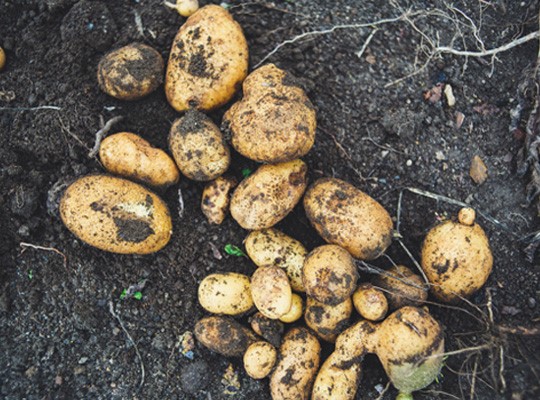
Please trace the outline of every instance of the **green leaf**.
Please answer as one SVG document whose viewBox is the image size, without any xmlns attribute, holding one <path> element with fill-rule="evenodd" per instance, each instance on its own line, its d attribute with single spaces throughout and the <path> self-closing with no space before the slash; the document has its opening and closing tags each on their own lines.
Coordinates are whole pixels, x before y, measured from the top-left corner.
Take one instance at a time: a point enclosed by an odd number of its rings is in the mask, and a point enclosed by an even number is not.
<svg viewBox="0 0 540 400">
<path fill-rule="evenodd" d="M 28 276 L 29 280 L 32 280 L 33 278 L 33 270 L 29 270 L 28 272 Z"/>
<path fill-rule="evenodd" d="M 244 178 L 248 177 L 252 172 L 253 171 L 249 168 L 243 168 L 241 172 Z"/>
<path fill-rule="evenodd" d="M 123 289 L 123 290 L 120 296 L 120 299 L 123 300 L 126 298 L 127 294 L 127 289 Z"/>
<path fill-rule="evenodd" d="M 226 244 L 228 245 L 225 245 L 224 249 L 227 254 L 239 257 L 246 257 L 246 255 L 240 248 L 236 246 L 231 244 Z"/>
<path fill-rule="evenodd" d="M 142 293 L 138 291 L 139 292 L 135 292 L 133 295 L 133 299 L 134 298 L 137 300 L 141 300 L 143 296 L 143 294 Z"/>
</svg>

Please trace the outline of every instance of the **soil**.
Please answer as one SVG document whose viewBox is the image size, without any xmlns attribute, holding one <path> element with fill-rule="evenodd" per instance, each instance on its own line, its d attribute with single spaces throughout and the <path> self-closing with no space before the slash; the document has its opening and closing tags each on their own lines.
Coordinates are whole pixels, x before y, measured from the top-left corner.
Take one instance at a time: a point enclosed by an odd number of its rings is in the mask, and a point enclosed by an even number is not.
<svg viewBox="0 0 540 400">
<path fill-rule="evenodd" d="M 199 208 L 203 185 L 184 178 L 179 185 L 186 211 L 179 215 L 178 186 L 161 193 L 173 213 L 173 238 L 164 250 L 149 256 L 116 255 L 94 249 L 74 237 L 60 221 L 55 203 L 67 183 L 79 176 L 103 171 L 98 159 L 88 157 L 102 118 L 125 117 L 112 130 L 136 132 L 156 146 L 166 150 L 169 128 L 178 115 L 168 104 L 161 88 L 144 99 L 127 103 L 107 96 L 97 87 L 97 63 L 106 52 L 135 41 L 153 46 L 167 59 L 174 34 L 185 20 L 158 0 L 79 1 L 71 0 L 2 0 L 0 7 L 0 44 L 7 53 L 7 65 L 0 75 L 0 263 L 0 397 L 6 399 L 270 399 L 267 380 L 256 381 L 247 377 L 238 359 L 227 359 L 195 344 L 192 361 L 180 339 L 205 313 L 197 303 L 196 289 L 203 276 L 218 271 L 254 272 L 250 260 L 224 253 L 225 244 L 241 245 L 246 233 L 229 217 L 220 227 L 208 224 Z M 495 261 L 494 270 L 484 288 L 457 309 L 431 304 L 429 309 L 444 326 L 447 351 L 481 346 L 449 357 L 438 381 L 416 395 L 416 399 L 539 399 L 540 348 L 537 334 L 540 313 L 539 258 L 527 259 L 523 237 L 538 229 L 537 215 L 526 199 L 527 176 L 516 175 L 516 158 L 524 139 L 509 131 L 511 112 L 519 102 L 518 87 L 535 66 L 539 43 L 534 40 L 500 54 L 492 66 L 491 59 L 445 55 L 433 58 L 422 72 L 386 88 L 386 84 L 411 73 L 425 61 L 420 34 L 409 24 L 403 21 L 381 25 L 362 54 L 358 56 L 372 29 L 339 29 L 323 35 L 310 36 L 282 47 L 268 60 L 295 75 L 304 86 L 318 113 L 317 143 L 305 159 L 310 168 L 310 181 L 325 175 L 345 179 L 379 200 L 397 218 L 399 195 L 403 193 L 399 225 L 404 244 L 417 259 L 424 234 L 439 218 L 457 213 L 459 206 L 401 190 L 410 186 L 467 202 L 487 217 L 478 219 L 490 238 Z M 244 29 L 250 48 L 250 66 L 254 66 L 278 44 L 303 32 L 393 17 L 401 13 L 392 2 L 377 0 L 291 0 L 270 2 L 231 2 L 231 13 Z M 538 1 L 461 1 L 453 4 L 474 21 L 482 21 L 480 33 L 487 48 L 496 47 L 538 29 Z M 299 206 L 277 227 L 301 241 L 310 249 L 322 243 Z M 376 357 L 367 357 L 357 399 L 375 399 L 388 381 Z M 476 45 L 470 30 L 443 17 L 418 18 L 418 28 L 438 33 L 442 44 L 448 44 L 457 25 L 461 27 L 468 40 L 454 42 L 455 47 Z M 443 99 L 432 102 L 423 95 L 441 82 L 452 86 L 457 102 L 453 108 Z M 470 162 L 476 154 L 488 165 L 487 181 L 476 185 L 469 175 Z M 400 5 L 418 10 L 435 7 L 450 12 L 441 1 L 399 0 Z M 415 266 L 396 240 L 387 253 L 394 262 Z M 239 179 L 243 168 L 255 168 L 256 164 L 234 153 L 232 171 Z M 231 362 L 239 384 L 223 378 Z M 209 115 L 218 125 L 226 107 Z M 383 257 L 373 263 L 387 269 L 391 259 Z M 458 111 L 465 117 L 461 128 L 455 123 Z M 392 399 L 397 393 L 391 388 L 381 398 Z M 132 297 L 134 290 L 142 292 L 142 299 Z M 57 250 L 31 248 L 24 243 Z M 144 381 L 138 355 L 144 366 Z"/>
</svg>

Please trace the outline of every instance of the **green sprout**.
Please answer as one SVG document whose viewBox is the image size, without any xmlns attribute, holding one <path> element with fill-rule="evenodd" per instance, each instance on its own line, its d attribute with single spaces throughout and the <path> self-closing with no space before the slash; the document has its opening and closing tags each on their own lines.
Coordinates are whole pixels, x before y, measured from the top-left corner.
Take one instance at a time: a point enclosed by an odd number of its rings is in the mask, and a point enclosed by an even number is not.
<svg viewBox="0 0 540 400">
<path fill-rule="evenodd" d="M 135 298 L 137 300 L 141 300 L 143 296 L 142 293 L 143 292 L 138 291 L 133 294 L 133 298 Z"/>
<path fill-rule="evenodd" d="M 33 279 L 33 271 L 31 268 L 28 272 L 28 279 L 31 280 Z"/>
<path fill-rule="evenodd" d="M 238 257 L 246 257 L 246 255 L 240 248 L 236 246 L 231 244 L 226 244 L 228 245 L 225 245 L 224 249 L 227 254 L 232 255 Z"/>
<path fill-rule="evenodd" d="M 245 178 L 249 176 L 252 172 L 253 171 L 249 168 L 243 168 L 241 172 L 243 177 Z"/>
<path fill-rule="evenodd" d="M 120 296 L 120 299 L 123 300 L 127 297 L 127 289 L 123 289 L 123 290 Z"/>
</svg>

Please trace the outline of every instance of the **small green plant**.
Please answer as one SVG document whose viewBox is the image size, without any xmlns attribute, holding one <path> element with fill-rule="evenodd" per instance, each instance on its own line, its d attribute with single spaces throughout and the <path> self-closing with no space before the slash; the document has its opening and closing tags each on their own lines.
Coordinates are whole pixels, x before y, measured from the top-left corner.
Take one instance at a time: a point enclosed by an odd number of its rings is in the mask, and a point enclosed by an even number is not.
<svg viewBox="0 0 540 400">
<path fill-rule="evenodd" d="M 252 172 L 253 171 L 249 168 L 243 168 L 241 172 L 243 177 L 245 178 L 249 176 Z"/>
<path fill-rule="evenodd" d="M 226 244 L 224 248 L 224 249 L 227 254 L 232 255 L 238 257 L 246 257 L 246 254 L 238 247 L 234 245 L 230 244 Z"/>
<path fill-rule="evenodd" d="M 31 268 L 28 272 L 28 279 L 31 280 L 33 279 L 33 271 Z"/>
</svg>

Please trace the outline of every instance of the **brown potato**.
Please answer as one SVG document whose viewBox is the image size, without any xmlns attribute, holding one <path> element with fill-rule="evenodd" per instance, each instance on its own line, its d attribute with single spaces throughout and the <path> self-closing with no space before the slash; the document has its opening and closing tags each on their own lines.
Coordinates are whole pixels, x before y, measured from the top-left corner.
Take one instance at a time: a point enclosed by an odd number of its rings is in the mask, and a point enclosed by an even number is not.
<svg viewBox="0 0 540 400">
<path fill-rule="evenodd" d="M 249 317 L 249 321 L 250 325 L 253 331 L 273 345 L 275 347 L 279 347 L 283 333 L 284 329 L 284 324 L 278 320 L 272 319 L 265 317 L 262 313 L 258 312 Z"/>
<path fill-rule="evenodd" d="M 206 217 L 209 223 L 218 225 L 223 222 L 228 212 L 230 200 L 230 192 L 237 184 L 235 177 L 228 177 L 220 176 L 206 185 L 203 191 L 201 203 L 201 210 Z"/>
<path fill-rule="evenodd" d="M 252 72 L 244 82 L 243 87 L 244 95 L 243 99 L 232 106 L 224 116 L 224 126 L 230 130 L 232 145 L 238 152 L 246 157 L 259 162 L 272 163 L 286 162 L 303 156 L 308 153 L 314 143 L 316 126 L 316 113 L 313 106 L 302 89 L 297 84 L 294 77 L 272 64 L 267 64 Z"/>
<path fill-rule="evenodd" d="M 358 276 L 357 271 L 352 258 L 348 252 L 342 248 L 336 245 L 325 245 L 314 249 L 306 258 L 303 269 L 303 279 L 307 295 L 322 303 L 329 305 L 337 305 L 352 295 L 356 287 L 356 283 Z"/>
<path fill-rule="evenodd" d="M 302 317 L 303 313 L 303 301 L 301 297 L 297 294 L 293 293 L 292 296 L 291 308 L 287 313 L 279 318 L 279 320 L 285 323 L 291 323 L 296 321 Z"/>
<path fill-rule="evenodd" d="M 354 307 L 361 316 L 367 320 L 374 321 L 380 321 L 386 316 L 388 309 L 388 302 L 383 292 L 375 288 L 369 283 L 360 284 L 353 295 L 353 299 Z"/>
<path fill-rule="evenodd" d="M 292 304 L 292 291 L 286 273 L 278 267 L 264 267 L 256 269 L 251 278 L 251 286 L 253 302 L 259 311 L 268 318 L 273 319 L 278 319 L 289 312 Z"/>
<path fill-rule="evenodd" d="M 305 318 L 307 326 L 313 330 L 319 337 L 328 342 L 334 343 L 337 336 L 344 330 L 348 323 L 353 309 L 351 298 L 347 298 L 341 303 L 334 305 L 326 305 L 308 296 L 306 301 Z"/>
<path fill-rule="evenodd" d="M 269 228 L 281 221 L 294 207 L 299 201 L 307 186 L 307 166 L 302 160 L 295 160 L 290 162 L 273 165 L 262 165 L 252 174 L 241 182 L 232 195 L 230 209 L 232 217 L 245 229 L 254 230 Z"/>
<path fill-rule="evenodd" d="M 167 98 L 172 107 L 179 111 L 185 111 L 191 108 L 196 108 L 200 110 L 211 110 L 221 106 L 228 102 L 236 92 L 247 75 L 248 65 L 248 48 L 246 40 L 240 26 L 224 8 L 216 5 L 207 5 L 191 15 L 179 30 L 173 42 L 166 73 L 165 89 Z"/>
<path fill-rule="evenodd" d="M 391 309 L 398 309 L 407 305 L 412 306 L 419 306 L 424 303 L 428 295 L 428 287 L 419 275 L 415 275 L 409 268 L 399 265 L 391 268 L 384 274 L 378 275 L 373 281 L 374 285 L 383 289 Z"/>
<path fill-rule="evenodd" d="M 5 65 L 6 61 L 6 56 L 4 51 L 2 47 L 0 47 L 0 71 L 2 71 Z"/>
<path fill-rule="evenodd" d="M 393 231 L 393 222 L 387 211 L 375 200 L 352 185 L 336 178 L 323 178 L 318 180 L 308 189 L 304 198 L 304 205 L 306 213 L 311 223 L 325 241 L 342 246 L 356 258 L 367 260 L 375 259 L 381 255 L 391 243 Z"/>
<path fill-rule="evenodd" d="M 249 276 L 237 273 L 229 272 L 227 273 L 217 273 L 206 276 L 200 284 L 198 290 L 198 296 L 199 302 L 204 309 L 215 314 L 238 315 L 244 314 L 253 308 L 253 302 L 251 294 L 250 281 Z"/>
<path fill-rule="evenodd" d="M 139 43 L 134 43 L 113 51 L 105 55 L 99 62 L 97 75 L 99 85 L 102 91 L 111 96 L 121 100 L 135 100 L 146 96 L 154 91 L 163 81 L 164 62 L 160 54 L 154 49 L 147 45 Z"/>
<path fill-rule="evenodd" d="M 179 178 L 179 172 L 173 160 L 163 151 L 153 147 L 145 140 L 135 134 L 126 132 L 122 132 L 110 136 L 104 139 L 101 143 L 99 151 L 100 158 L 103 165 L 106 170 L 112 173 L 156 187 L 166 187 L 178 182 Z"/>
<path fill-rule="evenodd" d="M 262 379 L 269 375 L 275 365 L 277 358 L 277 351 L 271 344 L 263 341 L 259 341 L 250 345 L 244 354 L 243 361 L 246 372 L 252 379 Z"/>
<path fill-rule="evenodd" d="M 80 239 L 89 244 L 102 250 L 116 253 L 131 254 L 146 254 L 158 251 L 168 243 L 172 233 L 172 225 L 169 211 L 165 203 L 156 195 L 140 185 L 124 179 L 103 175 L 92 175 L 80 178 L 67 188 L 60 202 L 60 215 L 67 228 Z"/>
<path fill-rule="evenodd" d="M 215 316 L 211 316 L 202 319 L 197 322 L 194 329 L 194 333 L 197 340 L 203 345 L 209 349 L 219 354 L 230 357 L 242 357 L 250 345 L 255 342 L 259 341 L 254 333 L 240 324 L 230 317 Z"/>
</svg>

